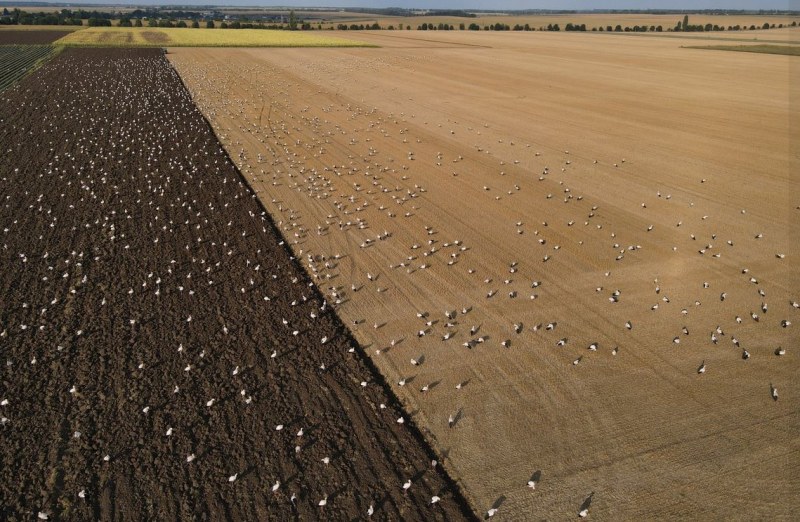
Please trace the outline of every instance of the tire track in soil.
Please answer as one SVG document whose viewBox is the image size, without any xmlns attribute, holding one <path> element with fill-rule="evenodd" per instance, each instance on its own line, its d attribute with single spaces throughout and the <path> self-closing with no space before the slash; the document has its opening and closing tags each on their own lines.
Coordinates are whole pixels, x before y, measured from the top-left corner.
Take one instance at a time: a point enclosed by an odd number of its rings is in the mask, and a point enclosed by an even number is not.
<svg viewBox="0 0 800 522">
<path fill-rule="evenodd" d="M 412 423 L 397 424 L 402 408 L 285 245 L 272 220 L 226 154 L 170 64 L 158 50 L 76 49 L 67 51 L 0 96 L 0 221 L 3 225 L 0 254 L 0 400 L 9 402 L 0 408 L 0 516 L 6 520 L 27 520 L 42 512 L 54 519 L 139 520 L 170 516 L 180 519 L 264 520 L 361 518 L 374 503 L 376 519 L 453 520 L 474 518 L 454 483 L 430 461 L 435 457 Z M 400 486 L 410 478 L 414 483 L 407 493 Z M 442 497 L 438 505 L 429 505 L 433 494 Z"/>
</svg>

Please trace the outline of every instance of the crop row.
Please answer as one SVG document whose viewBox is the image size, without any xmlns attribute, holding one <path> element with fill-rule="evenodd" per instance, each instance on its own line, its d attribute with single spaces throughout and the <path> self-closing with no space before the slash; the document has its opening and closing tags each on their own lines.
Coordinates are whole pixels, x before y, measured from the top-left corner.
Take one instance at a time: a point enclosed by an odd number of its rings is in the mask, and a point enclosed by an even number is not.
<svg viewBox="0 0 800 522">
<path fill-rule="evenodd" d="M 51 56 L 55 51 L 55 47 L 47 45 L 12 45 L 8 46 L 0 46 L 0 91 L 10 86 L 24 75 L 39 62 Z"/>
</svg>

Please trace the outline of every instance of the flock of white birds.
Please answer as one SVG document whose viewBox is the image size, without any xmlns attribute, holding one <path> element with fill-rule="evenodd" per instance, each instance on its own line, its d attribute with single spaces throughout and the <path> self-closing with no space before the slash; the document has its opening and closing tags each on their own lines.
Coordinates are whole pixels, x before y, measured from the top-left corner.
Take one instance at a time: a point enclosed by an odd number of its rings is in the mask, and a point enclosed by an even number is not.
<svg viewBox="0 0 800 522">
<path fill-rule="evenodd" d="M 355 512 L 416 518 L 438 503 L 433 518 L 461 513 L 441 471 L 404 425 L 404 416 L 348 341 L 330 306 L 290 257 L 265 211 L 230 162 L 181 86 L 177 74 L 155 50 L 146 56 L 72 50 L 52 65 L 56 75 L 79 69 L 81 79 L 44 86 L 45 97 L 10 91 L 7 105 L 25 100 L 17 116 L 3 112 L 1 140 L 10 146 L 0 181 L 3 219 L 2 248 L 4 307 L 0 338 L 4 363 L 0 402 L 4 447 L 1 495 L 10 514 L 39 502 L 38 519 L 61 518 L 74 501 L 99 506 L 112 486 L 103 477 L 131 477 L 132 501 L 143 494 L 151 507 L 157 492 L 146 489 L 165 480 L 176 485 L 199 482 L 216 496 L 228 495 L 227 518 L 263 516 L 309 516 L 308 505 L 336 517 Z M 36 478 L 11 480 L 24 459 L 59 476 L 59 487 Z M 18 157 L 38 150 L 43 161 L 26 163 Z M 250 484 L 223 494 L 222 484 L 238 485 Z M 43 114 L 41 124 L 29 125 L 31 114 Z M 260 482 L 270 484 L 270 497 L 262 496 Z M 344 436 L 351 429 L 365 430 L 356 437 Z M 204 511 L 200 494 L 196 513 Z"/>
<path fill-rule="evenodd" d="M 793 342 L 792 319 L 800 305 L 793 296 L 792 275 L 785 281 L 775 279 L 793 262 L 782 250 L 762 251 L 759 243 L 770 231 L 753 228 L 743 207 L 735 224 L 711 215 L 691 197 L 695 188 L 653 189 L 651 196 L 632 205 L 639 212 L 650 212 L 651 220 L 642 222 L 581 194 L 576 177 L 599 170 L 631 174 L 630 158 L 587 158 L 575 151 L 542 151 L 516 137 L 495 140 L 502 153 L 499 160 L 485 144 L 470 146 L 463 140 L 485 141 L 480 133 L 490 134 L 491 123 L 434 125 L 418 114 L 386 113 L 322 89 L 318 91 L 270 63 L 222 63 L 217 56 L 195 58 L 178 55 L 171 58 L 235 162 L 267 206 L 299 259 L 404 399 L 439 438 L 442 425 L 452 429 L 479 399 L 451 397 L 434 405 L 422 398 L 446 381 L 459 393 L 472 379 L 448 367 L 454 357 L 467 362 L 480 349 L 522 350 L 545 345 L 564 350 L 567 365 L 580 366 L 602 353 L 615 357 L 639 350 L 626 347 L 649 330 L 660 333 L 664 347 L 692 343 L 684 373 L 703 375 L 717 370 L 698 353 L 701 345 L 733 347 L 741 359 L 773 357 L 776 365 Z M 575 295 L 606 301 L 603 331 L 595 337 L 581 324 L 581 304 L 573 308 L 560 301 Z M 627 266 L 654 266 L 649 295 L 637 288 L 628 292 Z M 777 401 L 780 383 L 763 377 L 763 397 Z M 413 390 L 404 392 L 420 367 L 427 379 Z M 698 262 L 708 267 L 710 278 L 696 282 Z M 672 273 L 677 262 L 687 266 L 686 277 Z M 712 175 L 706 173 L 693 182 L 704 188 Z M 737 264 L 739 258 L 751 260 L 759 269 Z M 514 154 L 527 160 L 504 161 L 503 154 Z M 761 338 L 779 339 L 774 346 L 762 346 Z M 474 365 L 491 364 L 491 357 L 475 359 Z M 773 237 L 771 245 L 785 243 L 785 238 Z M 588 515 L 588 504 L 579 510 L 581 518 Z M 495 505 L 486 514 L 493 517 L 500 507 Z M 442 411 L 441 402 L 449 402 L 450 411 Z"/>
</svg>

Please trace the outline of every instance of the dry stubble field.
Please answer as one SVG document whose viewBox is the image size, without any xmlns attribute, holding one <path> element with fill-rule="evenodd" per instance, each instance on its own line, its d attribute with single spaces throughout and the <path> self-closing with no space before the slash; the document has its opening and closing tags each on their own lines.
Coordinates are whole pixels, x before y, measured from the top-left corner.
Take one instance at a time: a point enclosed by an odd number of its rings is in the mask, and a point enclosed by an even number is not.
<svg viewBox="0 0 800 522">
<path fill-rule="evenodd" d="M 500 520 L 565 519 L 589 504 L 590 515 L 620 519 L 675 517 L 789 517 L 791 499 L 800 486 L 797 327 L 799 293 L 798 85 L 790 80 L 794 57 L 680 49 L 691 40 L 594 35 L 422 33 L 382 33 L 356 35 L 382 49 L 276 50 L 175 49 L 169 56 L 222 141 L 321 288 L 394 388 L 481 515 L 494 507 Z"/>
</svg>

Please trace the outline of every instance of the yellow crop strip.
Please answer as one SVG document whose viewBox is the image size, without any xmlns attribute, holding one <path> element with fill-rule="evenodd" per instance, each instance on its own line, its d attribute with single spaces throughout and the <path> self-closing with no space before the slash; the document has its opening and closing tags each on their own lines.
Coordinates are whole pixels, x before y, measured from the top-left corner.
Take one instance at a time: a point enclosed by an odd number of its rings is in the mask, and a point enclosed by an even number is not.
<svg viewBox="0 0 800 522">
<path fill-rule="evenodd" d="M 56 41 L 54 45 L 76 46 L 111 47 L 121 46 L 128 47 L 376 47 L 366 43 L 327 35 L 320 31 L 309 32 L 257 29 L 146 28 L 93 27 L 71 33 Z"/>
</svg>

